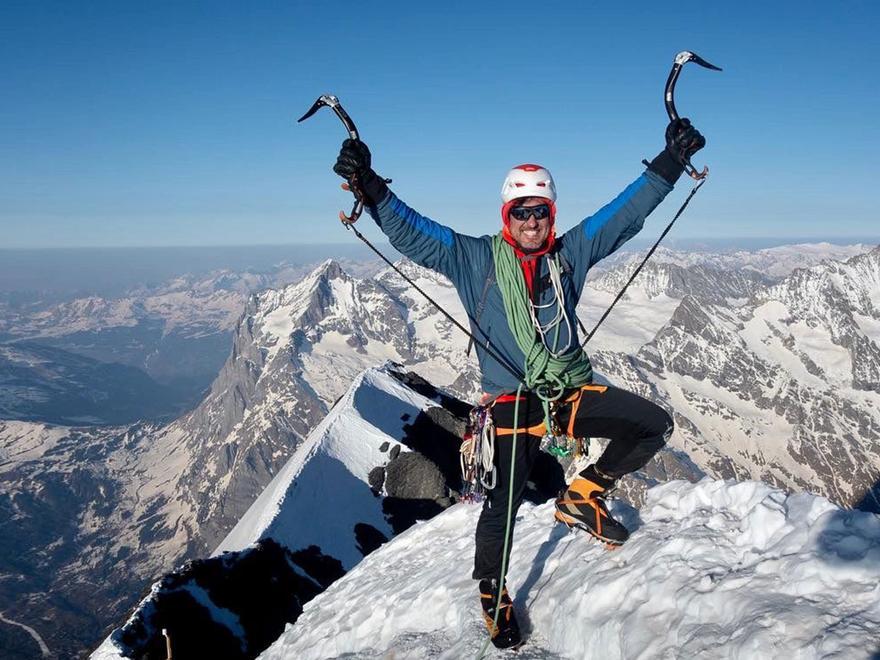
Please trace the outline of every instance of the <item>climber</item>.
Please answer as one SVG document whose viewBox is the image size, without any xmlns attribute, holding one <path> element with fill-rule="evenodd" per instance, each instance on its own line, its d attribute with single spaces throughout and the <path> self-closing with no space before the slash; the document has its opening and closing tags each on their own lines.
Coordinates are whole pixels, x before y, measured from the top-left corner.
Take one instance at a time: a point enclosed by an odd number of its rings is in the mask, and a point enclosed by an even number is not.
<svg viewBox="0 0 880 660">
<path fill-rule="evenodd" d="M 348 181 L 356 180 L 367 210 L 395 248 L 419 265 L 441 272 L 453 282 L 469 317 L 481 370 L 482 404 L 490 406 L 497 431 L 495 462 L 498 483 L 487 494 L 476 530 L 474 579 L 479 580 L 481 603 L 493 643 L 500 648 L 519 645 L 519 631 L 502 572 L 512 545 L 513 522 L 548 423 L 548 400 L 553 400 L 553 423 L 573 437 L 602 437 L 611 440 L 600 458 L 581 472 L 556 500 L 555 519 L 562 524 L 581 529 L 610 546 L 622 545 L 629 536 L 627 529 L 610 515 L 604 499 L 622 476 L 643 467 L 665 443 L 674 429 L 671 416 L 655 403 L 619 388 L 594 383 L 590 361 L 579 343 L 575 312 L 589 269 L 640 231 L 645 219 L 673 188 L 689 158 L 706 144 L 704 138 L 687 119 L 677 119 L 666 128 L 666 147 L 647 165 L 647 169 L 615 199 L 562 235 L 556 236 L 556 187 L 548 169 L 530 163 L 511 168 L 502 186 L 501 231 L 493 236 L 474 237 L 462 234 L 421 215 L 401 201 L 372 168 L 370 151 L 361 140 L 346 139 L 333 170 Z M 524 373 L 518 383 L 515 373 Z"/>
</svg>

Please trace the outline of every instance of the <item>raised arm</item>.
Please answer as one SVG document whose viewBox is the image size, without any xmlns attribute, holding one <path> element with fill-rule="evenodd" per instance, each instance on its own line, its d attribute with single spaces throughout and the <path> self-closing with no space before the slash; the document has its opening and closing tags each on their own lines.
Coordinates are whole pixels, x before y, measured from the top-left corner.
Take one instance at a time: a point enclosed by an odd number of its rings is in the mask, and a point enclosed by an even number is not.
<svg viewBox="0 0 880 660">
<path fill-rule="evenodd" d="M 333 171 L 358 187 L 363 195 L 365 207 L 395 248 L 421 266 L 440 272 L 456 283 L 463 272 L 469 269 L 479 249 L 479 240 L 456 232 L 451 229 L 420 214 L 408 206 L 389 190 L 384 179 L 372 170 L 370 151 L 362 141 L 349 139 L 342 143 L 342 148 Z"/>
<path fill-rule="evenodd" d="M 371 153 L 363 142 L 349 139 L 344 142 L 334 171 L 350 181 L 353 175 L 364 196 L 365 207 L 376 223 L 396 249 L 416 263 L 444 274 L 455 282 L 462 269 L 462 264 L 467 261 L 470 244 L 476 239 L 456 233 L 450 228 L 423 216 L 407 205 L 389 190 L 384 180 L 371 169 Z"/>
<path fill-rule="evenodd" d="M 457 233 L 450 228 L 420 214 L 407 205 L 389 190 L 384 198 L 377 204 L 367 206 L 367 210 L 395 248 L 416 263 L 439 272 L 454 280 L 458 271 L 465 242 L 470 238 Z"/>
<path fill-rule="evenodd" d="M 613 200 L 565 234 L 562 241 L 567 258 L 575 264 L 575 278 L 580 290 L 588 269 L 597 262 L 614 252 L 642 229 L 645 219 L 659 204 L 671 190 L 683 171 L 682 156 L 689 157 L 705 145 L 705 140 L 686 118 L 671 123 L 667 128 L 666 135 L 667 147 L 649 163 L 646 171 L 628 186 Z"/>
<path fill-rule="evenodd" d="M 641 230 L 645 219 L 673 188 L 672 184 L 650 170 L 646 171 L 623 190 L 620 194 L 594 214 L 586 218 L 564 235 L 563 244 L 567 250 L 571 250 L 574 262 L 583 269 L 584 274 L 594 264 L 612 253 Z"/>
</svg>

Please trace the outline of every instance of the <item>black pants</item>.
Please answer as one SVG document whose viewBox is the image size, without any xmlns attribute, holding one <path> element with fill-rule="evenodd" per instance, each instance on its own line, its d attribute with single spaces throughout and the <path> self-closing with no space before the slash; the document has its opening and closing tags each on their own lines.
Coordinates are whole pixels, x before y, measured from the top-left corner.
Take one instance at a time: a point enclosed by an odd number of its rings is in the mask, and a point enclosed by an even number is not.
<svg viewBox="0 0 880 660">
<path fill-rule="evenodd" d="M 673 429 L 673 421 L 669 414 L 657 405 L 639 396 L 621 389 L 610 387 L 584 389 L 576 408 L 572 432 L 575 437 L 607 437 L 610 442 L 594 467 L 603 474 L 616 478 L 643 467 L 665 443 Z M 512 511 L 508 554 L 512 546 L 514 518 L 522 500 L 531 470 L 540 451 L 541 436 L 518 433 L 515 452 L 513 457 L 512 436 L 497 436 L 495 446 L 495 462 L 498 477 L 496 487 L 487 494 L 476 530 L 476 543 L 474 579 L 500 579 L 511 475 L 511 458 L 514 462 Z M 543 406 L 534 394 L 525 392 L 520 399 L 518 424 L 514 419 L 515 401 L 496 403 L 492 410 L 496 428 L 527 428 L 540 424 L 544 417 Z M 563 429 L 569 428 L 575 404 L 567 403 L 558 411 L 557 420 Z"/>
</svg>

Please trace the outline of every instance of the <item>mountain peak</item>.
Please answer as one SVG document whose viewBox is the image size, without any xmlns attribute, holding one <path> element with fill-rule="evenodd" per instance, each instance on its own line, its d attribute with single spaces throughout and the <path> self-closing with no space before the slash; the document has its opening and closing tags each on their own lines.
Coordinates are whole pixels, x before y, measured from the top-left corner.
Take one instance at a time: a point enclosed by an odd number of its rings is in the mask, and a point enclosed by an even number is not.
<svg viewBox="0 0 880 660">
<path fill-rule="evenodd" d="M 309 277 L 318 277 L 327 279 L 346 278 L 350 278 L 337 260 L 331 258 L 328 258 L 316 267 L 312 272 Z"/>
</svg>

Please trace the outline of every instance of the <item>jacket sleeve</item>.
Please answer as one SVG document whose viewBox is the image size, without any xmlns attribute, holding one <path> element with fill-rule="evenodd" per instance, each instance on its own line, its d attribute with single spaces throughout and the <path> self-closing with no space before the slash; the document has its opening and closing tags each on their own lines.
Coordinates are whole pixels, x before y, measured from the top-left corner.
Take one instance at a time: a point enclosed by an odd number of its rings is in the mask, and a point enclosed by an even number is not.
<svg viewBox="0 0 880 660">
<path fill-rule="evenodd" d="M 376 223 L 389 240 L 393 247 L 417 264 L 442 273 L 454 281 L 458 279 L 462 258 L 462 244 L 465 237 L 455 232 L 450 228 L 421 215 L 401 201 L 393 192 L 388 191 L 387 195 L 377 205 L 366 207 Z"/>
<path fill-rule="evenodd" d="M 674 187 L 661 177 L 653 172 L 647 170 L 622 191 L 617 197 L 594 214 L 586 218 L 564 235 L 563 245 L 568 253 L 567 257 L 575 264 L 576 280 L 581 285 L 588 269 L 602 259 L 615 251 L 642 229 L 645 219 L 659 204 Z"/>
</svg>

